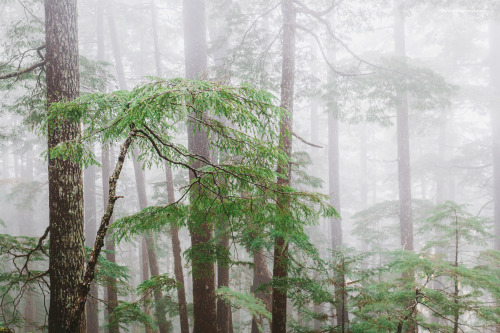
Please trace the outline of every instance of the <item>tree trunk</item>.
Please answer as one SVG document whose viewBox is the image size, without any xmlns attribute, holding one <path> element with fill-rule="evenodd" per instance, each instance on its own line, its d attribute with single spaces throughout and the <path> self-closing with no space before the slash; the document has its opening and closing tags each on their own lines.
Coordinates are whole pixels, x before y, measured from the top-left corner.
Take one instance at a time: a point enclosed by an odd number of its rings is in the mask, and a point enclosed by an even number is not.
<svg viewBox="0 0 500 333">
<path fill-rule="evenodd" d="M 329 191 L 330 203 L 340 215 L 340 205 L 339 148 L 339 127 L 337 114 L 337 110 L 331 110 L 328 114 L 328 134 L 329 142 L 328 146 L 329 168 Z M 344 290 L 345 284 L 345 276 L 343 272 L 335 272 L 335 283 L 336 313 L 337 325 L 342 333 L 347 330 L 348 317 L 347 308 L 345 303 L 346 299 L 346 295 Z M 343 242 L 343 232 L 340 218 L 333 217 L 331 220 L 331 236 L 332 242 L 331 246 L 334 251 L 341 249 Z M 343 264 L 339 268 L 343 270 Z"/>
<path fill-rule="evenodd" d="M 106 289 L 106 301 L 107 305 L 106 310 L 106 314 L 108 317 L 109 333 L 119 333 L 119 325 L 113 323 L 114 318 L 113 313 L 114 309 L 118 306 L 118 296 L 116 290 L 116 279 L 109 279 Z M 103 207 L 106 207 L 109 199 L 109 189 L 110 167 L 110 160 L 114 162 L 114 154 L 108 146 L 104 146 L 102 149 L 102 177 L 103 199 Z M 106 259 L 111 262 L 116 263 L 115 245 L 108 232 L 105 238 L 105 242 L 106 250 L 111 251 L 110 253 L 106 253 Z M 113 215 L 110 219 L 110 224 L 113 223 Z"/>
<path fill-rule="evenodd" d="M 137 148 L 134 151 L 133 163 L 136 183 L 136 187 L 139 200 L 140 209 L 142 210 L 148 207 L 147 197 L 146 193 L 145 176 L 140 164 L 137 159 L 139 152 Z M 168 321 L 166 319 L 166 314 L 164 305 L 162 303 L 163 295 L 160 289 L 154 293 L 156 304 L 155 314 L 160 333 L 169 333 Z M 149 265 L 151 276 L 156 276 L 160 275 L 156 252 L 154 245 L 154 240 L 152 234 L 148 231 L 143 238 L 146 245 Z"/>
<path fill-rule="evenodd" d="M 207 67 L 207 52 L 205 6 L 205 0 L 183 0 L 183 9 L 184 39 L 186 76 L 189 79 L 201 79 L 205 74 Z M 203 262 L 200 258 L 209 255 L 203 251 L 199 251 L 192 259 L 194 327 L 193 333 L 217 333 L 216 301 L 215 292 L 215 279 L 214 264 Z M 191 236 L 191 246 L 196 249 L 210 241 L 212 234 L 212 226 L 204 222 L 204 213 L 197 210 L 196 206 L 192 205 L 192 219 L 188 222 Z M 207 138 L 204 131 L 196 128 L 188 121 L 188 148 L 190 152 L 209 159 L 210 155 Z M 197 197 L 204 194 L 199 186 L 194 186 L 191 196 L 191 202 L 195 202 Z M 198 160 L 192 162 L 192 166 L 196 169 L 204 165 Z M 195 175 L 190 171 L 189 176 L 191 182 L 195 179 Z"/>
<path fill-rule="evenodd" d="M 406 90 L 398 89 L 397 94 L 398 104 L 396 108 L 397 134 L 398 158 L 399 204 L 400 202 L 400 229 L 401 245 L 403 250 L 414 251 L 413 236 L 413 226 L 412 205 L 411 182 L 410 155 L 409 126 L 408 107 L 408 96 Z M 402 58 L 406 56 L 405 28 L 404 5 L 403 0 L 394 0 L 394 30 L 395 50 L 396 54 Z M 409 319 L 407 322 L 406 332 L 416 332 L 417 328 Z M 410 271 L 404 274 L 404 278 L 410 281 L 414 280 L 414 273 Z"/>
<path fill-rule="evenodd" d="M 84 170 L 84 191 L 85 213 L 85 245 L 93 248 L 97 232 L 96 194 L 96 166 L 91 166 Z M 87 333 L 99 333 L 99 319 L 98 312 L 99 306 L 97 298 L 98 298 L 98 288 L 96 283 L 92 281 L 90 288 L 89 296 L 87 301 L 86 308 L 87 322 L 86 320 L 87 329 Z M 103 10 L 101 1 L 96 8 L 97 29 L 96 27 L 97 45 L 97 61 L 105 61 L 104 50 Z"/>
<path fill-rule="evenodd" d="M 494 234 L 496 237 L 494 243 L 494 249 L 500 251 L 500 111 L 498 107 L 499 103 L 498 97 L 493 100 L 491 112 L 492 136 L 493 164 L 493 189 L 494 211 L 493 221 L 494 225 Z M 500 38 L 498 37 L 500 32 L 500 21 L 491 21 L 489 26 L 490 46 L 490 84 L 493 91 L 493 96 L 498 96 L 500 92 L 500 61 L 498 61 L 498 57 L 500 57 Z M 496 332 L 500 333 L 500 324 L 496 326 Z"/>
<path fill-rule="evenodd" d="M 493 104 L 491 112 L 493 155 L 493 168 L 494 204 L 494 233 L 496 237 L 494 248 L 500 251 L 500 111 L 495 107 L 499 104 L 497 98 Z M 500 92 L 500 61 L 497 60 L 500 55 L 500 38 L 498 37 L 500 32 L 500 22 L 496 21 L 492 21 L 490 24 L 490 57 L 491 61 L 490 68 L 490 84 L 494 92 L 494 96 L 498 96 L 498 92 Z"/>
<path fill-rule="evenodd" d="M 92 248 L 94 244 L 97 232 L 96 209 L 96 167 L 93 165 L 84 170 L 84 195 L 85 231 L 85 245 Z M 87 333 L 98 333 L 99 328 L 98 311 L 98 290 L 96 282 L 92 282 L 90 288 L 89 296 L 87 300 L 86 309 L 86 319 Z"/>
<path fill-rule="evenodd" d="M 291 134 L 293 130 L 292 123 L 294 96 L 295 70 L 295 10 L 293 0 L 283 0 L 282 4 L 283 22 L 283 57 L 282 70 L 281 93 L 281 107 L 289 112 L 281 118 L 280 133 L 280 145 L 287 156 L 291 157 L 292 153 L 292 145 Z M 272 333 L 285 333 L 287 321 L 287 292 L 286 281 L 288 274 L 288 245 L 286 239 L 279 237 L 275 239 L 274 250 L 274 255 L 273 278 L 281 282 L 281 288 L 277 288 L 273 287 L 272 296 Z M 290 163 L 285 166 L 280 165 L 278 168 L 278 174 L 284 174 L 284 178 L 279 177 L 277 182 L 279 186 L 290 186 L 291 167 Z M 278 205 L 285 205 L 284 209 L 288 209 L 285 200 L 281 199 Z"/>
<path fill-rule="evenodd" d="M 272 312 L 272 299 L 270 294 L 262 292 L 255 292 L 260 285 L 268 283 L 272 280 L 272 278 L 267 266 L 266 258 L 261 249 L 253 253 L 253 280 L 252 291 L 254 294 L 254 296 L 262 300 L 266 308 L 270 312 Z M 263 325 L 261 318 L 252 317 L 252 329 L 251 333 L 260 333 L 259 329 L 258 327 Z"/>
<path fill-rule="evenodd" d="M 180 242 L 177 228 L 173 227 L 171 231 L 172 243 L 172 247 L 174 259 L 174 273 L 176 280 L 179 285 L 177 292 L 179 305 L 179 309 L 181 333 L 189 333 L 189 326 L 187 310 L 186 292 L 184 285 L 184 280 Z M 166 163 L 166 177 L 168 201 L 169 205 L 175 203 L 175 194 L 174 190 L 172 170 L 170 166 Z"/>
<path fill-rule="evenodd" d="M 151 5 L 152 25 L 152 29 L 154 46 L 155 56 L 156 75 L 159 77 L 162 77 L 161 56 L 159 45 L 158 30 L 158 25 L 157 20 L 158 22 L 157 13 L 157 9 L 155 4 L 155 0 L 151 0 L 150 7 Z"/>
<path fill-rule="evenodd" d="M 400 216 L 401 242 L 403 250 L 413 251 L 414 247 L 413 242 L 413 228 L 412 205 L 411 182 L 410 159 L 409 127 L 408 112 L 408 97 L 406 91 L 400 90 L 397 93 L 398 103 L 397 110 L 397 132 L 398 154 L 398 174 L 399 184 Z M 402 57 L 406 57 L 404 6 L 402 0 L 394 0 L 395 20 L 395 44 L 396 54 Z"/>
<path fill-rule="evenodd" d="M 50 250 L 49 268 L 50 280 L 50 304 L 48 326 L 50 332 L 66 332 L 71 320 L 71 312 L 77 300 L 77 295 L 74 291 L 82 280 L 84 265 L 84 217 L 82 171 L 80 165 L 60 158 L 54 159 L 49 159 L 48 165 L 49 191 Z M 71 0 L 63 1 L 45 0 L 46 61 L 46 72 L 47 106 L 62 100 L 72 100 L 79 96 L 79 61 L 77 15 L 77 0 Z M 61 142 L 74 139 L 80 135 L 80 124 L 66 121 L 50 129 L 48 136 L 48 144 L 49 150 Z M 79 324 L 79 331 L 85 332 L 85 316 L 84 311 Z"/>
<path fill-rule="evenodd" d="M 36 299 L 34 293 L 29 287 L 25 294 L 24 319 L 25 324 L 24 326 L 25 332 L 32 332 L 35 328 L 34 324 L 36 319 L 35 303 Z M 33 210 L 31 207 L 27 207 L 20 212 L 22 217 L 21 222 L 21 235 L 24 236 L 33 237 L 36 233 L 33 222 Z M 22 168 L 22 181 L 28 183 L 33 181 L 33 174 L 34 170 L 32 154 L 32 148 L 26 152 L 26 162 Z M 33 269 L 33 263 L 28 263 L 28 269 Z"/>
</svg>

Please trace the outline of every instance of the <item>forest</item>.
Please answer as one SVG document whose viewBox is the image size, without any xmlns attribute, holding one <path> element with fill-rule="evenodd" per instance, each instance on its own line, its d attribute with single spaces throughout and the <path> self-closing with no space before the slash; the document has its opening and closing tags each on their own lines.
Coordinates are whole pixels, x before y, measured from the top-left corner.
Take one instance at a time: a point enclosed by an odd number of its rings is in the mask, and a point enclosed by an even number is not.
<svg viewBox="0 0 500 333">
<path fill-rule="evenodd" d="M 500 333 L 500 0 L 0 0 L 0 332 L 11 333 L 191 333 L 372 333 L 475 332 Z"/>
</svg>

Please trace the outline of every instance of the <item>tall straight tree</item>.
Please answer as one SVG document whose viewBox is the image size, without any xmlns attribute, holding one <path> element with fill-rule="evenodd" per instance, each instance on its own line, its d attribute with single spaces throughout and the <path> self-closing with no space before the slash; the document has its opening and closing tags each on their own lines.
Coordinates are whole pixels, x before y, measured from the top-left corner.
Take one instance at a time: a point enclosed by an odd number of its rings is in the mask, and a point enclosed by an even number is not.
<svg viewBox="0 0 500 333">
<path fill-rule="evenodd" d="M 224 69 L 224 64 L 226 60 L 229 40 L 227 23 L 226 19 L 228 14 L 226 9 L 230 8 L 230 3 L 226 3 L 224 7 L 225 9 L 222 13 L 218 13 L 217 17 L 209 20 L 208 29 L 212 47 L 212 52 L 211 57 L 214 59 L 218 81 L 225 82 L 229 80 L 228 75 Z M 217 329 L 219 333 L 233 333 L 232 316 L 231 307 L 222 299 L 217 299 Z M 217 267 L 217 288 L 225 287 L 229 287 L 230 271 L 228 264 L 219 264 Z M 221 225 L 217 231 L 220 235 L 219 245 L 223 247 L 229 252 L 229 238 L 227 232 L 227 222 L 221 219 Z M 220 152 L 214 151 L 212 153 L 213 162 L 216 163 L 220 156 Z"/>
<path fill-rule="evenodd" d="M 96 195 L 96 166 L 93 165 L 84 170 L 84 191 L 85 213 L 85 245 L 93 248 L 97 232 Z M 98 332 L 99 328 L 98 307 L 98 290 L 96 282 L 92 282 L 90 288 L 89 297 L 86 304 L 87 330 L 89 333 L 94 332 Z M 101 62 L 105 60 L 104 49 L 104 45 L 103 6 L 102 2 L 98 2 L 96 10 L 96 23 L 97 51 L 97 60 Z M 107 200 L 103 203 L 106 204 Z"/>
<path fill-rule="evenodd" d="M 498 100 L 494 100 L 492 104 L 491 110 L 493 166 L 493 180 L 494 212 L 493 222 L 494 224 L 494 235 L 496 236 L 494 244 L 494 249 L 500 251 L 500 112 Z M 500 57 L 500 22 L 495 20 L 490 22 L 489 28 L 490 46 L 490 85 L 494 96 L 498 96 L 500 89 L 500 62 L 497 57 Z M 496 333 L 500 333 L 500 325 L 496 325 Z"/>
<path fill-rule="evenodd" d="M 205 0 L 183 0 L 183 7 L 184 44 L 186 77 L 190 79 L 201 79 L 205 73 L 207 68 L 207 53 L 205 5 Z M 205 262 L 199 259 L 209 253 L 198 253 L 192 260 L 194 327 L 193 333 L 217 333 L 215 286 L 215 271 L 213 262 Z M 196 212 L 196 208 L 192 205 L 192 219 L 190 223 L 191 245 L 199 251 L 202 246 L 210 241 L 212 234 L 212 226 L 204 222 L 204 212 Z M 191 153 L 199 155 L 209 160 L 210 154 L 207 136 L 203 130 L 199 129 L 190 121 L 188 125 L 188 148 Z M 198 195 L 203 195 L 199 187 L 192 192 L 191 202 L 195 202 Z M 203 166 L 202 162 L 195 160 L 192 165 L 195 169 Z M 196 177 L 191 171 L 189 177 L 191 182 Z"/>
<path fill-rule="evenodd" d="M 500 251 L 500 109 L 496 106 L 500 103 L 496 100 L 492 104 L 491 113 L 492 135 L 493 159 L 494 213 L 494 233 L 496 237 L 494 248 Z M 500 22 L 496 21 L 492 21 L 489 26 L 490 46 L 490 84 L 493 92 L 493 96 L 497 96 L 500 91 L 500 61 L 498 61 L 498 57 L 500 57 Z M 500 332 L 500 328 L 497 328 L 497 332 Z"/>
<path fill-rule="evenodd" d="M 178 285 L 177 291 L 180 322 L 181 333 L 189 333 L 189 325 L 187 309 L 187 304 L 182 263 L 181 248 L 179 237 L 179 230 L 174 226 L 171 231 L 171 237 L 174 262 L 174 275 Z M 152 29 L 154 45 L 156 75 L 161 78 L 163 75 L 161 64 L 161 56 L 159 44 L 157 9 L 155 4 L 155 0 L 151 0 Z M 168 201 L 169 205 L 175 203 L 175 194 L 172 170 L 169 164 L 165 162 L 166 176 L 166 182 Z"/>
<path fill-rule="evenodd" d="M 49 189 L 50 251 L 49 267 L 50 281 L 50 303 L 48 323 L 49 332 L 66 332 L 71 319 L 71 312 L 77 299 L 76 288 L 82 279 L 84 266 L 84 215 L 82 170 L 79 164 L 60 158 L 49 158 L 48 167 Z M 77 21 L 77 0 L 45 0 L 46 61 L 46 74 L 47 104 L 50 113 L 50 105 L 55 102 L 75 99 L 79 94 L 80 79 L 79 72 L 78 30 Z M 63 123 L 49 124 L 48 144 L 49 150 L 61 142 L 77 138 L 81 131 L 79 124 L 65 121 Z M 80 331 L 85 333 L 85 321 L 83 317 L 80 323 Z"/>
<path fill-rule="evenodd" d="M 330 203 L 336 210 L 339 215 L 341 211 L 340 192 L 340 169 L 339 136 L 339 112 L 337 103 L 334 100 L 328 113 L 328 157 L 329 165 L 328 169 L 329 179 L 329 193 Z M 342 272 L 338 272 L 335 277 L 336 318 L 339 331 L 343 333 L 347 331 L 348 315 L 345 303 L 346 294 L 344 290 L 345 280 L 345 276 Z M 343 238 L 342 221 L 340 217 L 333 216 L 330 221 L 331 225 L 331 244 L 332 250 L 339 250 L 343 244 Z M 328 49 L 328 56 L 330 64 L 336 62 L 336 54 L 335 45 L 331 45 Z M 334 72 L 328 71 L 328 80 L 330 84 L 334 84 Z M 331 15 L 334 21 L 336 11 L 332 11 Z"/>
<path fill-rule="evenodd" d="M 121 50 L 118 37 L 113 11 L 108 9 L 108 20 L 113 53 L 114 55 L 119 87 L 122 90 L 127 90 L 127 85 Z M 133 161 L 136 184 L 136 188 L 138 196 L 140 209 L 145 209 L 148 205 L 145 186 L 145 176 L 140 164 L 137 160 L 139 152 L 136 148 L 134 151 L 134 159 Z M 153 236 L 148 232 L 144 237 L 143 244 L 146 244 L 147 260 L 149 265 L 151 276 L 155 276 L 160 275 L 159 268 Z M 161 291 L 156 291 L 154 295 L 155 299 L 157 302 L 156 313 L 155 313 L 159 327 L 160 333 L 167 333 L 169 329 L 165 311 L 162 301 L 163 296 Z"/>
<path fill-rule="evenodd" d="M 293 0 L 282 0 L 283 29 L 282 64 L 281 99 L 281 107 L 288 112 L 281 118 L 280 139 L 280 146 L 287 156 L 291 157 L 292 153 L 292 139 L 291 139 L 293 119 L 295 72 L 295 39 L 296 35 L 295 12 L 294 4 Z M 288 246 L 287 242 L 282 236 L 276 238 L 274 246 L 274 255 L 273 278 L 283 282 L 279 288 L 273 287 L 272 296 L 272 333 L 285 333 L 287 321 L 287 292 L 286 281 L 288 274 Z M 283 186 L 290 186 L 291 167 L 290 162 L 287 166 L 278 165 L 278 173 L 283 174 L 284 177 L 278 178 L 278 185 Z M 286 202 L 280 202 L 279 205 L 284 205 L 283 209 L 288 209 Z"/>
<path fill-rule="evenodd" d="M 118 305 L 118 296 L 116 290 L 116 279 L 110 279 L 106 288 L 106 299 L 107 303 L 106 312 L 109 318 L 109 333 L 119 333 L 119 326 L 114 323 L 113 312 Z M 109 180 L 111 173 L 110 164 L 110 160 L 113 160 L 113 153 L 110 153 L 111 149 L 106 145 L 102 150 L 102 178 L 103 200 L 103 208 L 107 205 L 109 198 Z M 106 249 L 111 252 L 106 253 L 106 259 L 111 262 L 116 262 L 115 249 L 115 245 L 109 234 L 105 238 Z M 113 217 L 110 218 L 110 224 L 113 220 Z"/>
<path fill-rule="evenodd" d="M 399 194 L 399 201 L 400 209 L 399 213 L 400 221 L 400 236 L 401 246 L 403 250 L 410 251 L 414 251 L 413 226 L 412 199 L 411 184 L 410 150 L 409 127 L 408 104 L 408 95 L 406 90 L 398 89 L 396 92 L 397 99 L 396 116 L 397 128 L 398 172 Z M 401 61 L 406 61 L 406 49 L 405 26 L 405 4 L 404 0 L 394 0 L 394 34 L 395 50 L 396 54 L 402 58 Z M 405 332 L 412 333 L 417 331 L 417 327 L 409 319 Z M 403 278 L 408 281 L 415 280 L 412 271 L 404 274 Z M 398 327 L 398 332 L 402 332 L 402 321 Z"/>
<path fill-rule="evenodd" d="M 396 109 L 397 127 L 398 165 L 399 194 L 400 208 L 400 221 L 401 245 L 403 250 L 413 251 L 414 247 L 413 240 L 413 227 L 412 204 L 411 181 L 410 158 L 409 124 L 408 109 L 408 97 L 407 92 L 400 89 L 397 93 L 398 104 Z M 394 29 L 395 51 L 398 56 L 402 57 L 406 57 L 405 23 L 404 4 L 404 0 L 394 0 Z"/>
<path fill-rule="evenodd" d="M 180 323 L 181 333 L 189 333 L 189 326 L 187 310 L 187 304 L 183 270 L 181 252 L 181 248 L 178 231 L 177 227 L 172 227 L 171 233 L 173 254 L 174 258 L 174 275 L 178 284 L 177 291 L 179 306 Z M 168 203 L 172 205 L 175 201 L 175 195 L 172 170 L 170 165 L 166 164 L 166 177 L 167 187 Z"/>
</svg>

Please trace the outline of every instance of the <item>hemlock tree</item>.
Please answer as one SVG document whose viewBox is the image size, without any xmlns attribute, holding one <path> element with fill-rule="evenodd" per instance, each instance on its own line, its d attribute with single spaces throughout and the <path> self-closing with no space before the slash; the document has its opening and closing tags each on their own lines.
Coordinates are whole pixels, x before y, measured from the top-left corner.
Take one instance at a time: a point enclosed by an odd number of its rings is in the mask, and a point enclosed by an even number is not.
<svg viewBox="0 0 500 333">
<path fill-rule="evenodd" d="M 186 78 L 191 79 L 198 79 L 205 74 L 207 67 L 207 54 L 205 6 L 205 0 L 183 0 L 184 45 Z M 193 296 L 194 325 L 193 333 L 217 333 L 215 288 L 215 273 L 214 262 L 204 262 L 195 256 L 192 262 Z M 202 158 L 192 161 L 192 168 L 197 169 L 203 166 L 210 158 L 210 153 L 207 134 L 193 123 L 196 118 L 204 117 L 200 113 L 193 109 L 188 122 L 188 145 L 191 153 Z M 193 221 L 193 225 L 189 226 L 192 247 L 201 252 L 200 255 L 207 255 L 206 250 L 202 250 L 212 238 L 213 226 L 207 222 L 195 227 L 199 221 Z M 191 201 L 194 202 L 206 194 L 201 186 L 191 193 Z M 205 212 L 200 211 L 192 215 L 192 219 L 204 219 Z M 191 182 L 196 178 L 194 172 L 190 171 L 189 178 Z M 196 205 L 191 208 L 196 211 Z"/>
<path fill-rule="evenodd" d="M 69 332 L 68 327 L 72 318 L 71 312 L 77 301 L 76 287 L 82 280 L 84 265 L 84 224 L 82 170 L 80 164 L 67 159 L 51 157 L 51 150 L 61 143 L 71 140 L 77 140 L 80 134 L 80 123 L 66 120 L 56 124 L 52 122 L 48 123 L 49 166 L 50 250 L 49 270 L 50 278 L 50 304 L 48 324 L 50 332 Z M 48 111 L 50 116 L 50 106 L 54 103 L 61 101 L 70 101 L 78 97 L 80 84 L 77 18 L 77 0 L 58 1 L 54 0 L 47 0 L 45 4 L 46 40 L 46 82 Z M 85 332 L 85 315 L 83 311 L 78 321 L 78 331 Z"/>
</svg>

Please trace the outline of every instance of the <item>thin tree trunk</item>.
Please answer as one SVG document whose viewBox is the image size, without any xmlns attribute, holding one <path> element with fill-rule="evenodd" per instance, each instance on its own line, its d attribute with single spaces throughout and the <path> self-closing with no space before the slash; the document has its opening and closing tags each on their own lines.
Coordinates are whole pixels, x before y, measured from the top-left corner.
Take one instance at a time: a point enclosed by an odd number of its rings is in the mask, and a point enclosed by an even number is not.
<svg viewBox="0 0 500 333">
<path fill-rule="evenodd" d="M 186 75 L 187 79 L 199 79 L 204 76 L 207 68 L 207 52 L 205 6 L 205 0 L 183 0 L 183 9 L 184 41 Z M 217 333 L 216 301 L 215 292 L 215 278 L 214 263 L 203 262 L 200 258 L 209 255 L 203 251 L 199 251 L 192 259 L 194 327 L 193 333 Z M 191 235 L 191 244 L 193 248 L 198 248 L 212 239 L 212 226 L 204 222 L 204 213 L 199 211 L 195 205 L 191 205 L 192 219 L 188 222 Z M 207 138 L 204 131 L 196 128 L 192 123 L 188 121 L 188 148 L 190 152 L 209 159 L 210 155 Z M 196 202 L 198 196 L 203 195 L 201 187 L 196 186 L 191 193 L 191 203 Z M 197 169 L 204 165 L 199 161 L 193 161 L 192 166 Z M 195 175 L 190 171 L 189 176 L 191 182 L 195 179 Z"/>
<path fill-rule="evenodd" d="M 34 331 L 35 327 L 34 323 L 36 319 L 35 302 L 35 293 L 28 288 L 25 294 L 24 319 L 25 323 L 24 327 L 26 332 L 30 332 Z M 22 215 L 21 226 L 22 230 L 21 235 L 31 237 L 33 237 L 36 232 L 33 227 L 33 209 L 30 208 L 32 207 L 28 207 L 22 210 Z M 28 182 L 28 183 L 33 181 L 33 159 L 31 156 L 31 149 L 26 152 L 26 162 L 22 169 L 22 176 L 23 182 Z M 28 269 L 33 269 L 32 264 L 28 263 Z"/>
<path fill-rule="evenodd" d="M 337 110 L 331 110 L 328 114 L 328 131 L 329 143 L 328 147 L 329 165 L 329 191 L 330 203 L 340 215 L 340 193 L 339 160 L 339 130 L 337 114 Z M 343 271 L 335 273 L 335 283 L 336 313 L 337 325 L 342 333 L 347 330 L 348 316 L 346 305 L 346 296 L 344 288 L 345 286 L 345 275 Z M 333 217 L 331 220 L 331 233 L 332 243 L 331 245 L 333 250 L 339 250 L 342 246 L 343 242 L 342 238 L 343 234 L 341 222 L 341 218 Z M 343 270 L 343 265 L 340 265 L 340 269 Z"/>
<path fill-rule="evenodd" d="M 86 235 L 85 245 L 91 247 L 93 246 L 97 232 L 96 194 L 96 166 L 91 166 L 84 171 L 84 191 L 85 213 L 85 237 Z M 98 300 L 98 288 L 96 282 L 91 282 L 89 296 L 86 304 L 87 326 L 87 333 L 99 333 L 99 318 L 98 313 L 99 307 Z M 97 61 L 105 61 L 104 50 L 103 8 L 102 2 L 98 2 L 96 9 L 96 23 L 97 49 Z"/>
<path fill-rule="evenodd" d="M 187 310 L 186 292 L 184 285 L 184 278 L 182 262 L 180 241 L 177 228 L 173 227 L 171 231 L 172 243 L 172 247 L 174 259 L 174 273 L 176 280 L 179 285 L 177 289 L 177 293 L 179 305 L 179 309 L 181 333 L 189 333 L 189 326 Z M 175 203 L 175 194 L 174 190 L 172 170 L 170 166 L 166 163 L 166 177 L 168 201 L 169 205 Z"/>
<path fill-rule="evenodd" d="M 158 77 L 162 77 L 161 56 L 159 44 L 158 31 L 158 26 L 157 9 L 155 4 L 155 0 L 151 0 L 150 7 L 151 5 L 152 25 L 152 30 L 154 46 L 155 54 L 155 60 L 156 74 Z"/>
<path fill-rule="evenodd" d="M 106 300 L 107 302 L 106 313 L 108 317 L 109 333 L 119 333 L 119 325 L 112 322 L 114 321 L 113 312 L 118 305 L 118 298 L 116 290 L 116 279 L 109 278 L 108 285 L 106 288 Z M 102 148 L 102 176 L 103 198 L 103 206 L 106 207 L 109 199 L 109 188 L 110 166 L 110 160 L 114 160 L 114 152 L 113 154 L 107 145 Z M 112 252 L 106 253 L 106 259 L 111 262 L 116 262 L 115 249 L 115 244 L 108 233 L 105 238 L 106 251 L 107 250 Z M 111 215 L 109 224 L 113 223 L 113 217 Z"/>
<path fill-rule="evenodd" d="M 96 207 L 96 167 L 92 165 L 84 170 L 84 195 L 85 231 L 85 245 L 92 248 L 93 246 L 97 232 Z M 96 282 L 92 282 L 90 288 L 89 296 L 87 300 L 86 309 L 86 319 L 87 333 L 98 333 L 99 328 L 98 309 L 98 290 Z"/>
<path fill-rule="evenodd" d="M 493 189 L 494 211 L 493 221 L 494 227 L 494 234 L 496 237 L 494 243 L 494 249 L 500 251 L 500 111 L 497 106 L 499 105 L 498 100 L 495 98 L 491 112 L 492 136 L 493 170 Z M 500 91 L 500 61 L 498 61 L 498 57 L 500 57 L 500 39 L 499 35 L 500 31 L 500 21 L 491 21 L 489 26 L 490 46 L 490 84 L 494 92 L 493 96 L 498 96 Z M 496 333 L 500 333 L 500 324 L 496 326 Z"/>
<path fill-rule="evenodd" d="M 145 179 L 144 173 L 138 160 L 137 159 L 139 152 L 137 148 L 134 151 L 133 163 L 136 183 L 136 187 L 139 200 L 140 209 L 142 210 L 148 207 L 146 192 Z M 160 275 L 158 262 L 152 234 L 149 231 L 145 233 L 144 240 L 146 245 L 149 265 L 151 276 L 158 276 Z M 166 312 L 162 301 L 163 297 L 161 290 L 156 290 L 154 296 L 156 303 L 155 314 L 159 328 L 160 333 L 169 333 L 168 321 L 166 319 Z"/>
<path fill-rule="evenodd" d="M 494 233 L 496 237 L 494 248 L 500 251 L 500 110 L 492 108 L 491 113 L 493 153 L 494 204 Z M 492 21 L 490 24 L 490 57 L 491 61 L 490 68 L 491 73 L 490 80 L 490 84 L 495 93 L 497 97 L 500 90 L 500 61 L 497 60 L 500 55 L 500 39 L 499 35 L 500 31 L 500 22 L 496 21 Z M 494 106 L 499 104 L 495 101 Z"/>
<path fill-rule="evenodd" d="M 295 68 L 295 10 L 293 0 L 283 0 L 282 4 L 283 22 L 283 56 L 281 90 L 281 107 L 289 112 L 281 118 L 280 139 L 280 145 L 287 156 L 291 157 L 292 153 L 292 141 L 290 135 L 293 130 L 292 123 L 294 98 Z M 286 280 L 288 276 L 288 243 L 283 237 L 277 237 L 274 246 L 274 255 L 273 278 L 280 281 L 280 288 L 273 287 L 272 296 L 272 333 L 285 333 L 287 330 L 286 326 L 287 322 L 287 284 Z M 284 178 L 279 177 L 277 182 L 279 186 L 290 186 L 291 166 L 289 163 L 287 166 L 278 166 L 278 174 L 284 174 Z M 285 205 L 284 209 L 288 209 L 285 200 L 281 199 L 278 205 Z"/>
<path fill-rule="evenodd" d="M 121 173 L 127 152 L 131 144 L 134 133 L 131 131 L 129 135 L 121 147 L 119 156 L 113 173 L 109 180 L 109 188 L 108 201 L 106 205 L 106 209 L 101 221 L 97 234 L 93 249 L 89 259 L 86 264 L 82 282 L 78 284 L 78 288 L 72 292 L 76 295 L 76 300 L 73 308 L 69 309 L 70 314 L 69 323 L 63 328 L 54 332 L 71 333 L 78 332 L 82 322 L 84 323 L 85 304 L 90 290 L 90 285 L 94 278 L 98 259 L 104 244 L 105 239 L 113 213 L 115 204 L 118 199 L 116 192 L 117 183 Z"/>
<path fill-rule="evenodd" d="M 406 91 L 399 90 L 397 93 L 398 103 L 397 110 L 397 131 L 398 153 L 398 171 L 399 187 L 400 209 L 401 243 L 403 249 L 413 251 L 414 247 L 413 242 L 413 227 L 412 206 L 411 183 L 410 158 L 409 126 L 408 113 L 408 97 Z M 395 8 L 395 43 L 396 53 L 402 57 L 406 57 L 404 6 L 402 0 L 394 0 Z"/>
<path fill-rule="evenodd" d="M 60 158 L 49 159 L 48 165 L 49 191 L 50 250 L 49 266 L 50 282 L 50 304 L 48 326 L 50 332 L 66 332 L 72 318 L 71 311 L 76 303 L 78 295 L 74 292 L 82 278 L 84 267 L 84 217 L 82 171 L 79 164 Z M 46 74 L 47 104 L 49 108 L 52 103 L 64 100 L 70 101 L 78 97 L 80 84 L 79 67 L 78 35 L 77 14 L 77 0 L 71 0 L 63 1 L 45 0 L 46 61 Z M 62 142 L 77 138 L 81 132 L 79 123 L 66 121 L 50 128 L 48 136 L 48 144 L 49 150 Z M 71 333 L 79 331 L 85 332 L 85 314 L 83 310 L 77 329 Z"/>
<path fill-rule="evenodd" d="M 141 239 L 140 255 L 141 269 L 141 275 L 142 281 L 146 281 L 150 278 L 149 267 L 149 263 L 147 247 L 146 240 L 143 236 Z M 146 297 L 146 299 L 144 311 L 146 315 L 150 316 L 151 313 L 149 304 L 149 297 Z M 151 326 L 147 325 L 145 327 L 146 333 L 153 333 L 154 331 Z"/>
<path fill-rule="evenodd" d="M 398 160 L 399 198 L 400 210 L 400 229 L 401 245 L 403 250 L 414 251 L 413 234 L 413 226 L 412 205 L 411 182 L 410 155 L 409 127 L 408 104 L 408 96 L 405 90 L 398 89 L 397 93 L 398 103 L 396 110 L 397 132 Z M 394 0 L 394 29 L 395 53 L 401 57 L 406 57 L 405 25 L 404 8 L 404 4 L 403 0 Z M 411 318 L 407 322 L 406 333 L 417 332 L 417 327 L 413 324 Z M 404 274 L 404 278 L 410 282 L 414 280 L 414 273 L 411 271 Z M 412 317 L 415 314 L 411 313 Z"/>
<path fill-rule="evenodd" d="M 254 294 L 254 296 L 262 300 L 266 308 L 270 312 L 272 312 L 272 298 L 270 294 L 263 292 L 256 292 L 257 288 L 262 284 L 269 283 L 272 279 L 271 275 L 268 269 L 267 264 L 266 258 L 263 252 L 263 248 L 253 253 L 253 281 L 252 290 L 251 290 Z M 259 325 L 262 326 L 263 324 L 261 318 L 252 317 L 252 328 L 251 333 L 259 333 Z"/>
</svg>

